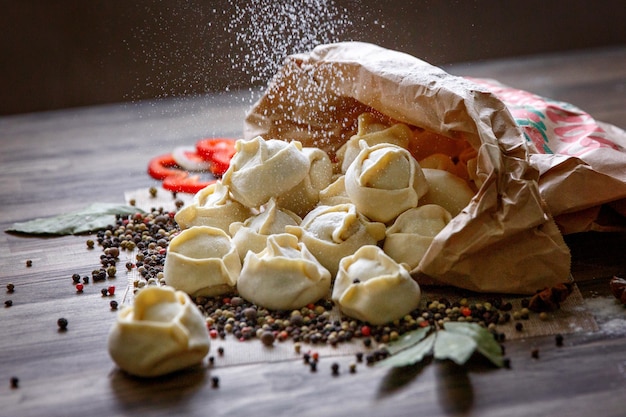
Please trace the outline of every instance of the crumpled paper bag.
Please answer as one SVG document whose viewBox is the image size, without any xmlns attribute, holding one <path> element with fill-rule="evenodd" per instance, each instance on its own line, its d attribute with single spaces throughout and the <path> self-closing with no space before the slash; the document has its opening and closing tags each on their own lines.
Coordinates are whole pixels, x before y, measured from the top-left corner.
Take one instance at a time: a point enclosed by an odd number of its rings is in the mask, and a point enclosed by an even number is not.
<svg viewBox="0 0 626 417">
<path fill-rule="evenodd" d="M 358 115 L 373 109 L 396 120 L 453 138 L 463 136 L 478 152 L 477 174 L 483 182 L 471 203 L 437 235 L 420 263 L 411 273 L 421 282 L 450 285 L 475 291 L 526 294 L 569 280 L 571 256 L 549 208 L 559 204 L 545 201 L 539 188 L 540 175 L 551 170 L 532 161 L 530 148 L 522 130 L 503 101 L 487 87 L 471 80 L 455 76 L 410 55 L 359 42 L 346 42 L 319 46 L 309 53 L 290 56 L 270 84 L 264 94 L 251 108 L 245 120 L 244 137 L 249 138 L 259 135 L 286 140 L 299 140 L 306 146 L 321 147 L 332 156 L 355 132 Z"/>
</svg>

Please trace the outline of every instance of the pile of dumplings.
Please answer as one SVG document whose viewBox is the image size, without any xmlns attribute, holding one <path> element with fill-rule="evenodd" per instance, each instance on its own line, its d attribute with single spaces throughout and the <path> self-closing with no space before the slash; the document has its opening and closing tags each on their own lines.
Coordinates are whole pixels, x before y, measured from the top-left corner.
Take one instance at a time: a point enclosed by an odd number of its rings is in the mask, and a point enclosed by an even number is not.
<svg viewBox="0 0 626 417">
<path fill-rule="evenodd" d="M 418 266 L 433 239 L 469 202 L 475 194 L 478 178 L 472 178 L 469 173 L 474 172 L 476 153 L 465 140 L 442 137 L 401 123 L 392 123 L 372 113 L 359 115 L 357 133 L 338 150 L 333 160 L 321 149 L 304 147 L 297 141 L 289 142 L 258 137 L 248 140 L 238 140 L 230 167 L 219 181 L 198 192 L 191 203 L 178 211 L 175 218 L 182 231 L 171 240 L 164 266 L 164 283 L 192 296 L 213 296 L 234 292 L 251 302 L 272 310 L 297 309 L 329 296 L 345 315 L 374 324 L 384 324 L 400 318 L 419 306 L 420 288 L 409 272 Z"/>
</svg>

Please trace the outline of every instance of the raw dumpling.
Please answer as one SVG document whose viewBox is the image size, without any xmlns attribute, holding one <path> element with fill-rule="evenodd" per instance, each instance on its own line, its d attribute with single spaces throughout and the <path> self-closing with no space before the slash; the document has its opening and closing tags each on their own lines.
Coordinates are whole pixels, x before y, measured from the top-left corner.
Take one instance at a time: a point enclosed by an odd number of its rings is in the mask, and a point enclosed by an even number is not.
<svg viewBox="0 0 626 417">
<path fill-rule="evenodd" d="M 330 158 L 325 152 L 317 148 L 305 148 L 302 149 L 303 154 L 306 155 L 310 162 L 310 167 L 308 173 L 300 183 L 288 191 L 277 197 L 277 203 L 280 207 L 291 211 L 302 217 L 315 207 L 319 201 L 319 197 L 320 191 L 327 187 L 331 183 L 333 168 Z"/>
<path fill-rule="evenodd" d="M 287 310 L 298 309 L 308 304 L 313 303 L 328 295 L 330 289 L 331 275 L 307 249 L 305 245 L 299 242 L 296 236 L 287 233 L 268 236 L 266 249 L 257 254 L 251 251 L 246 255 L 237 286 L 238 292 L 243 298 L 260 306 L 273 310 Z"/>
<path fill-rule="evenodd" d="M 127 306 L 120 311 L 108 337 L 108 350 L 112 360 L 123 370 L 138 377 L 155 377 L 200 364 L 210 350 L 210 341 L 205 319 L 188 295 L 169 287 L 150 286 L 138 291 L 132 306 Z"/>
<path fill-rule="evenodd" d="M 222 178 L 222 182 L 229 186 L 234 199 L 246 206 L 252 208 L 256 208 L 266 203 L 269 199 L 283 194 L 297 185 L 307 176 L 310 166 L 309 158 L 302 150 L 301 142 L 293 141 L 289 142 L 273 139 L 265 140 L 259 136 L 249 140 L 237 140 L 236 145 L 236 152 L 230 162 L 230 166 Z"/>
<path fill-rule="evenodd" d="M 419 286 L 403 265 L 397 263 L 383 252 L 378 246 L 369 245 L 361 248 L 352 255 L 342 259 L 334 284 L 332 295 L 332 299 L 344 314 L 350 317 L 377 325 L 388 323 L 401 318 L 419 306 L 421 292 Z"/>
<path fill-rule="evenodd" d="M 425 168 L 422 170 L 429 185 L 428 192 L 424 195 L 420 201 L 420 205 L 433 204 L 439 205 L 446 209 L 454 217 L 466 207 L 475 194 L 466 181 L 455 175 L 443 170 Z"/>
<path fill-rule="evenodd" d="M 202 296 L 213 296 L 223 294 L 233 290 L 241 270 L 241 262 L 236 248 L 228 234 L 220 229 L 207 226 L 194 226 L 181 232 L 170 241 L 164 265 L 164 277 L 166 284 L 185 292 L 193 297 Z"/>
<path fill-rule="evenodd" d="M 192 202 L 178 211 L 174 218 L 181 229 L 185 229 L 195 226 L 210 226 L 218 228 L 228 232 L 230 223 L 243 221 L 251 215 L 250 209 L 244 206 L 240 203 L 232 199 L 227 186 L 219 181 L 204 188 L 194 195 Z"/>
<path fill-rule="evenodd" d="M 319 198 L 319 204 L 322 205 L 331 206 L 348 203 L 352 203 L 346 192 L 345 187 L 345 176 L 341 175 L 334 181 L 325 188 L 320 191 Z"/>
<path fill-rule="evenodd" d="M 337 271 L 339 262 L 344 256 L 351 255 L 360 247 L 366 245 L 375 245 L 385 237 L 385 225 L 378 222 L 372 222 L 358 212 L 354 204 L 342 204 L 333 206 L 319 206 L 310 212 L 303 220 L 300 227 L 287 226 L 285 231 L 296 235 L 319 261 L 334 276 Z"/>
<path fill-rule="evenodd" d="M 372 220 L 386 223 L 396 218 L 399 214 L 408 209 L 417 206 L 419 200 L 428 190 L 428 184 L 418 163 L 407 150 L 393 144 L 380 144 L 370 147 L 365 142 L 361 142 L 361 151 L 345 173 L 345 187 L 348 195 L 359 211 Z"/>
<path fill-rule="evenodd" d="M 409 268 L 409 270 L 413 270 L 419 263 L 429 247 L 433 239 L 450 221 L 452 217 L 450 213 L 442 207 L 434 204 L 430 204 L 408 210 L 400 215 L 395 221 L 387 230 L 386 237 L 383 246 L 383 251 L 397 262 L 406 264 Z"/>
<path fill-rule="evenodd" d="M 266 247 L 268 236 L 285 232 L 285 226 L 290 225 L 295 226 L 299 225 L 301 221 L 300 217 L 290 211 L 281 209 L 276 204 L 275 199 L 271 199 L 263 208 L 263 211 L 257 215 L 250 217 L 245 222 L 232 223 L 229 230 L 242 262 L 249 250 L 257 254 Z"/>
<path fill-rule="evenodd" d="M 390 143 L 401 147 L 407 149 L 413 134 L 412 130 L 405 124 L 398 123 L 388 127 L 381 124 L 369 113 L 364 113 L 359 116 L 358 121 L 358 130 L 357 134 L 351 137 L 341 149 L 342 163 L 342 172 L 345 173 L 352 162 L 355 160 L 361 149 L 359 142 L 363 139 L 370 147 L 382 143 Z"/>
</svg>

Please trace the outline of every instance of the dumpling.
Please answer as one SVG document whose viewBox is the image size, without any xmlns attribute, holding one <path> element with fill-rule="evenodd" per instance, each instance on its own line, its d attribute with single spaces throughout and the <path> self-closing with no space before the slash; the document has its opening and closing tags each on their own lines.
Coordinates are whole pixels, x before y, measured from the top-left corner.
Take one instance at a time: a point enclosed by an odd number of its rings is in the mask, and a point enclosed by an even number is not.
<svg viewBox="0 0 626 417">
<path fill-rule="evenodd" d="M 308 304 L 313 303 L 328 295 L 330 289 L 331 275 L 307 249 L 305 245 L 299 242 L 296 236 L 287 233 L 268 236 L 266 249 L 257 254 L 251 251 L 247 253 L 237 285 L 238 292 L 243 298 L 260 306 L 273 310 L 287 310 L 298 309 Z"/>
<path fill-rule="evenodd" d="M 429 186 L 420 166 L 407 150 L 393 144 L 381 144 L 369 147 L 365 142 L 361 142 L 361 151 L 355 160 L 348 169 L 345 175 L 345 186 L 347 194 L 360 212 L 372 220 L 386 223 L 396 218 L 399 214 L 408 209 L 417 206 L 419 200 L 428 190 Z"/>
<path fill-rule="evenodd" d="M 150 286 L 143 289 L 137 293 L 132 306 L 124 307 L 118 314 L 117 318 L 108 335 L 108 350 L 112 360 L 123 370 L 138 377 L 155 377 L 200 364 L 210 350 L 210 341 L 205 319 L 188 295 L 169 287 Z"/>
<path fill-rule="evenodd" d="M 475 194 L 466 181 L 455 175 L 445 170 L 423 168 L 423 172 L 429 186 L 428 191 L 421 199 L 419 205 L 434 204 L 439 205 L 446 209 L 454 217 L 466 207 Z"/>
<path fill-rule="evenodd" d="M 306 147 L 302 149 L 303 154 L 307 156 L 310 162 L 310 167 L 307 174 L 299 184 L 276 198 L 277 203 L 280 207 L 291 211 L 302 217 L 315 207 L 319 201 L 319 197 L 320 191 L 327 187 L 331 183 L 333 171 L 333 167 L 329 156 L 323 150 L 316 148 L 308 148 Z"/>
<path fill-rule="evenodd" d="M 387 229 L 386 236 L 383 246 L 384 252 L 397 262 L 406 264 L 411 271 L 418 265 L 432 242 L 433 238 L 449 223 L 452 217 L 450 213 L 442 207 L 434 204 L 430 204 L 407 210 L 398 216 L 394 223 Z"/>
<path fill-rule="evenodd" d="M 401 318 L 419 306 L 421 293 L 419 285 L 412 278 L 408 270 L 388 256 L 378 246 L 368 245 L 361 248 L 352 255 L 342 258 L 332 292 L 332 299 L 339 307 L 342 313 L 350 317 L 377 325 L 388 323 Z"/>
<path fill-rule="evenodd" d="M 194 297 L 201 296 L 213 296 L 223 294 L 234 290 L 241 268 L 241 263 L 238 252 L 229 235 L 221 229 L 207 226 L 194 226 L 181 232 L 170 241 L 164 265 L 164 275 L 165 283 Z"/>
<path fill-rule="evenodd" d="M 299 227 L 287 226 L 285 231 L 296 235 L 319 261 L 334 276 L 338 269 L 339 262 L 344 256 L 351 255 L 360 247 L 366 245 L 375 245 L 385 237 L 385 225 L 378 222 L 373 222 L 357 212 L 356 206 L 352 204 L 342 204 L 333 206 L 319 206 L 310 212 L 303 220 Z"/>
<path fill-rule="evenodd" d="M 284 233 L 286 225 L 296 226 L 300 224 L 301 218 L 291 211 L 280 209 L 276 204 L 275 199 L 271 199 L 263 208 L 262 212 L 249 218 L 245 221 L 231 224 L 229 230 L 242 262 L 248 251 L 258 253 L 265 249 L 269 235 Z"/>
<path fill-rule="evenodd" d="M 340 150 L 340 155 L 342 159 L 341 169 L 344 174 L 352 162 L 355 160 L 361 149 L 359 142 L 363 139 L 370 147 L 378 144 L 385 143 L 393 144 L 401 147 L 407 149 L 413 134 L 412 130 L 406 125 L 401 123 L 396 123 L 389 127 L 385 126 L 374 120 L 372 115 L 368 113 L 364 113 L 359 116 L 358 121 L 358 131 L 356 135 L 352 136 Z"/>
<path fill-rule="evenodd" d="M 256 208 L 266 203 L 269 199 L 283 194 L 299 184 L 309 174 L 310 160 L 302 150 L 301 142 L 294 141 L 288 142 L 274 139 L 266 140 L 259 136 L 249 140 L 237 140 L 236 145 L 236 152 L 231 160 L 229 168 L 222 177 L 222 182 L 229 186 L 234 199 L 246 206 L 252 208 Z"/>
<path fill-rule="evenodd" d="M 195 226 L 210 226 L 218 228 L 228 232 L 230 223 L 243 221 L 251 215 L 250 209 L 244 206 L 231 198 L 228 187 L 219 181 L 206 187 L 195 194 L 191 203 L 178 211 L 175 215 L 174 219 L 182 230 Z"/>
<path fill-rule="evenodd" d="M 330 184 L 327 187 L 320 191 L 319 198 L 319 205 L 333 206 L 339 204 L 352 203 L 346 192 L 345 187 L 345 175 L 340 175 Z"/>
</svg>

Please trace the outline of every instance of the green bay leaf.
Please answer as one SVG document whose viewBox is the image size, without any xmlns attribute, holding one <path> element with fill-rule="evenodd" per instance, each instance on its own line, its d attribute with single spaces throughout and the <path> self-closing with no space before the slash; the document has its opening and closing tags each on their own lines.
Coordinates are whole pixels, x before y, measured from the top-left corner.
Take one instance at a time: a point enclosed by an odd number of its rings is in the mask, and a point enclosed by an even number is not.
<svg viewBox="0 0 626 417">
<path fill-rule="evenodd" d="M 476 323 L 448 322 L 444 324 L 445 330 L 449 333 L 466 336 L 472 339 L 476 344 L 476 350 L 496 366 L 500 367 L 504 366 L 504 360 L 501 347 L 495 339 L 490 331 Z"/>
<path fill-rule="evenodd" d="M 460 365 L 465 364 L 475 351 L 477 344 L 475 340 L 465 334 L 443 331 L 439 331 L 437 334 L 437 338 L 434 347 L 434 358 L 441 360 L 449 359 Z"/>
<path fill-rule="evenodd" d="M 388 344 L 387 349 L 388 352 L 393 355 L 416 344 L 426 337 L 429 332 L 430 332 L 431 328 L 430 326 L 426 326 L 406 333 L 401 336 L 395 341 Z"/>
<path fill-rule="evenodd" d="M 376 363 L 376 366 L 384 366 L 401 367 L 413 365 L 423 360 L 426 356 L 431 354 L 437 335 L 437 333 L 433 332 L 429 336 L 405 349 L 398 352 Z"/>
<path fill-rule="evenodd" d="M 43 235 L 63 235 L 78 234 L 92 232 L 106 228 L 109 225 L 115 223 L 115 215 L 131 215 L 139 212 L 144 213 L 141 209 L 133 206 L 108 203 L 94 203 L 86 208 L 51 217 L 34 219 L 26 222 L 19 222 L 15 223 L 5 231 L 28 234 Z"/>
</svg>

